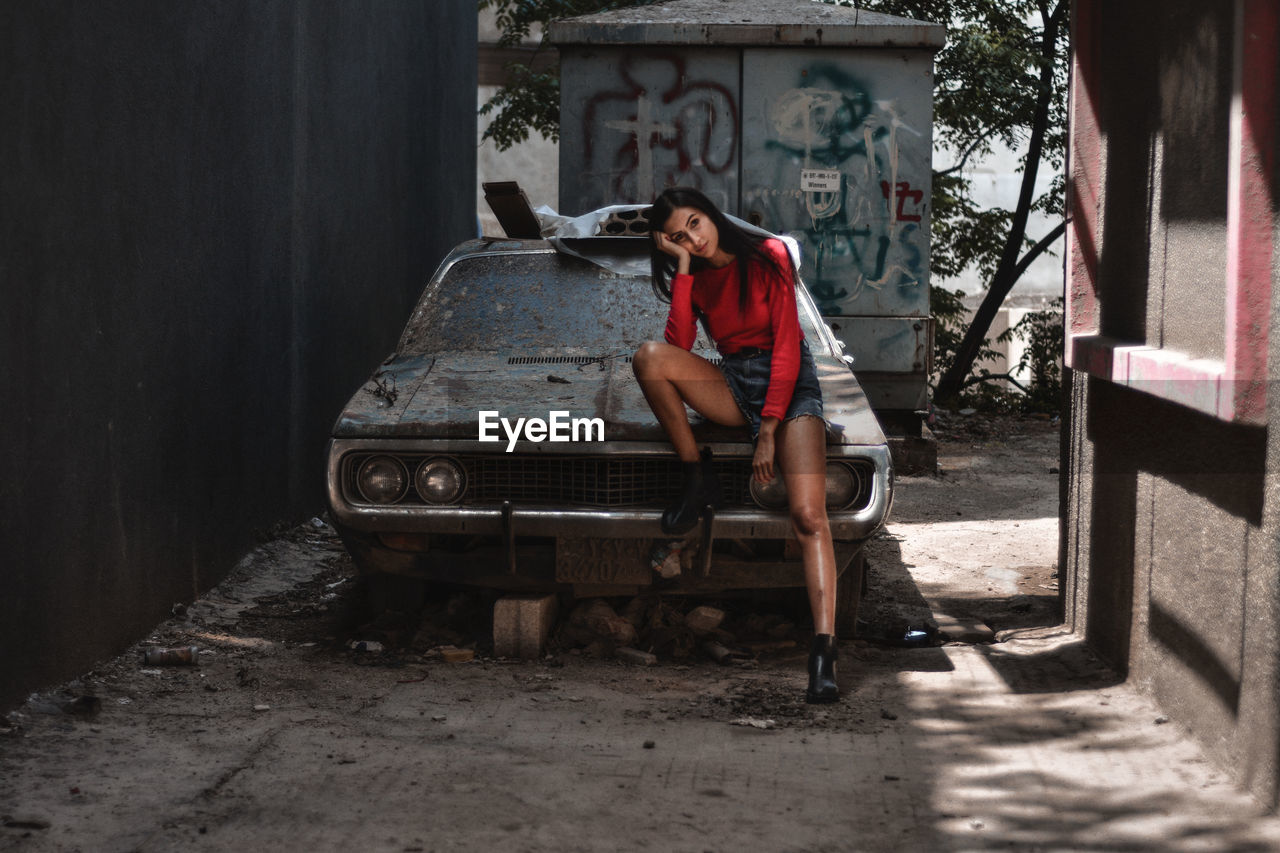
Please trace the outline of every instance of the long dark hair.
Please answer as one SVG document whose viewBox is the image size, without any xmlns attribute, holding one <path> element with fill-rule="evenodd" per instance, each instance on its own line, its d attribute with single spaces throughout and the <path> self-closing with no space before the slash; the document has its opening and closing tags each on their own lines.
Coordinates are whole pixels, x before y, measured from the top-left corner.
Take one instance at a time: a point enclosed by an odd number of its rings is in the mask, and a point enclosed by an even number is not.
<svg viewBox="0 0 1280 853">
<path fill-rule="evenodd" d="M 744 315 L 750 298 L 750 282 L 748 271 L 752 263 L 764 263 L 794 284 L 797 275 L 789 257 L 785 268 L 771 255 L 762 248 L 767 236 L 747 231 L 730 220 L 698 189 L 675 187 L 662 191 L 645 213 L 652 231 L 661 231 L 677 207 L 692 207 L 705 214 L 718 230 L 720 248 L 736 258 L 739 283 L 739 310 Z M 660 250 L 655 243 L 651 248 L 652 285 L 662 301 L 671 302 L 670 281 L 677 269 L 677 259 Z M 707 267 L 705 259 L 691 257 L 691 273 Z"/>
</svg>

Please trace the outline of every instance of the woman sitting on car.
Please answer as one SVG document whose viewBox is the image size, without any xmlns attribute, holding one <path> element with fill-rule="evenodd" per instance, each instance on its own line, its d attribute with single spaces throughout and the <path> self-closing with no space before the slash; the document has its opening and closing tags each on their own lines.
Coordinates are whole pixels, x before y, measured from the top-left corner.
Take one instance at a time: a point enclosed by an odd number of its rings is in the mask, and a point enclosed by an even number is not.
<svg viewBox="0 0 1280 853">
<path fill-rule="evenodd" d="M 780 474 L 785 482 L 791 520 L 801 551 L 815 634 L 809 653 L 806 702 L 835 702 L 839 694 L 835 678 L 836 563 L 826 508 L 826 438 L 821 395 L 814 363 L 800 328 L 795 292 L 797 275 L 784 242 L 752 233 L 733 223 L 700 191 L 674 187 L 661 193 L 647 213 L 653 240 L 651 259 L 655 290 L 671 305 L 663 342 L 648 341 L 635 354 L 632 366 L 643 393 L 682 462 L 683 482 L 680 494 L 662 516 L 662 530 L 675 536 L 693 529 L 704 505 L 720 506 L 721 492 L 708 447 L 700 453 L 685 412 L 685 404 L 708 419 L 725 426 L 749 426 L 755 446 L 752 477 L 764 484 Z M 700 318 L 723 358 L 720 367 L 691 352 Z"/>
</svg>

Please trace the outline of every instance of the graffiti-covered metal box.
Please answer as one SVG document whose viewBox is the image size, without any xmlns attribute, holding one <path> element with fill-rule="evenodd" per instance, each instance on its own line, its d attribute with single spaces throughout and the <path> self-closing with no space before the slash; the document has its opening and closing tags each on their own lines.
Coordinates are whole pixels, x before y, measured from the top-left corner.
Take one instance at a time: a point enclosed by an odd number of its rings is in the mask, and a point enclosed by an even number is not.
<svg viewBox="0 0 1280 853">
<path fill-rule="evenodd" d="M 560 207 L 571 215 L 613 203 L 646 203 L 668 186 L 696 186 L 730 212 L 801 242 L 803 275 L 822 312 L 855 359 L 854 368 L 877 410 L 913 410 L 926 406 L 930 347 L 929 292 L 933 56 L 944 40 L 942 26 L 802 0 L 759 0 L 731 5 L 718 0 L 681 0 L 560 21 L 549 33 L 561 50 Z"/>
</svg>

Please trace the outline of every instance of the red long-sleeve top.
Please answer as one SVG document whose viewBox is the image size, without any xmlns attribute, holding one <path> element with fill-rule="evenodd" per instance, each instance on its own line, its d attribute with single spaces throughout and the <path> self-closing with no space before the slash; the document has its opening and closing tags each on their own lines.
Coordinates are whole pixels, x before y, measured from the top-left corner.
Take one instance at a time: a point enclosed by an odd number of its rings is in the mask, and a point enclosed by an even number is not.
<svg viewBox="0 0 1280 853">
<path fill-rule="evenodd" d="M 690 351 L 696 339 L 696 318 L 699 313 L 705 318 L 708 331 L 722 355 L 730 355 L 747 346 L 772 350 L 770 380 L 761 416 L 783 419 L 789 406 L 800 366 L 800 341 L 804 339 L 799 324 L 794 284 L 789 276 L 782 275 L 769 264 L 757 262 L 749 266 L 750 294 L 745 315 L 739 311 L 738 259 L 721 268 L 705 268 L 692 275 L 676 275 L 671 282 L 672 300 L 665 332 L 666 341 Z M 761 247 L 785 270 L 791 269 L 791 261 L 785 243 L 776 239 L 767 239 Z"/>
</svg>

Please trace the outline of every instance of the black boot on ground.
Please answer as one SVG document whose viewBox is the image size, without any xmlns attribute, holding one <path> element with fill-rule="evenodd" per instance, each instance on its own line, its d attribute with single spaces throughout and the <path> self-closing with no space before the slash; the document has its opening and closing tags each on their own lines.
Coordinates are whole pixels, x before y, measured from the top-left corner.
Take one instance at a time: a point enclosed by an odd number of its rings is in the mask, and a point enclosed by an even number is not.
<svg viewBox="0 0 1280 853">
<path fill-rule="evenodd" d="M 709 504 L 718 509 L 722 503 L 722 493 L 720 483 L 711 460 L 711 450 L 705 447 L 698 462 L 681 462 L 683 481 L 680 494 L 674 503 L 665 510 L 661 519 L 661 530 L 668 535 L 681 535 L 694 528 L 704 507 Z"/>
<path fill-rule="evenodd" d="M 808 664 L 808 674 L 809 680 L 805 695 L 806 702 L 810 704 L 836 702 L 839 697 L 839 690 L 836 683 L 835 664 L 838 655 L 835 636 L 827 634 L 816 634 L 812 640 Z"/>
</svg>

